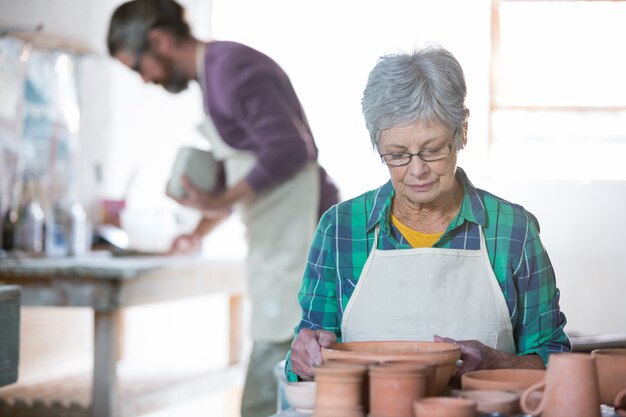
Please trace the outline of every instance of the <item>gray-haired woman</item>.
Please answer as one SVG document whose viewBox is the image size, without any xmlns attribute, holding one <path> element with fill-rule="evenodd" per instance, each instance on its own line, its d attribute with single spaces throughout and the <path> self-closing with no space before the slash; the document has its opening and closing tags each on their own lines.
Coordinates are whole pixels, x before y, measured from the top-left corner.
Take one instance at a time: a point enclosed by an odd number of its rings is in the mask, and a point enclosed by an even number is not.
<svg viewBox="0 0 626 417">
<path fill-rule="evenodd" d="M 378 188 L 332 207 L 321 219 L 312 245 L 299 296 L 303 313 L 289 357 L 287 375 L 289 380 L 313 378 L 312 368 L 321 363 L 321 349 L 336 341 L 393 340 L 421 340 L 452 341 L 460 346 L 462 363 L 457 376 L 475 369 L 504 368 L 543 368 L 550 353 L 571 350 L 570 343 L 563 329 L 566 321 L 559 308 L 559 295 L 552 266 L 539 237 L 539 226 L 534 216 L 523 208 L 474 187 L 463 170 L 457 167 L 457 153 L 466 145 L 469 111 L 465 108 L 466 87 L 461 66 L 451 53 L 438 46 L 431 45 L 411 53 L 383 56 L 371 72 L 362 98 L 362 108 L 373 145 L 389 169 L 390 181 Z"/>
</svg>

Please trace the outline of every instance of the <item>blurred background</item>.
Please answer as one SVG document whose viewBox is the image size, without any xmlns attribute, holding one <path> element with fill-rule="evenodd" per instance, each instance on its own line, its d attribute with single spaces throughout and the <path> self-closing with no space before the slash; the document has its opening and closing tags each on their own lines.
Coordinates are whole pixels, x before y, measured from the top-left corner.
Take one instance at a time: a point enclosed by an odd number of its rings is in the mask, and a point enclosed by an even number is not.
<svg viewBox="0 0 626 417">
<path fill-rule="evenodd" d="M 459 163 L 476 185 L 526 207 L 540 219 L 543 240 L 554 263 L 569 331 L 575 334 L 626 334 L 626 275 L 626 263 L 620 249 L 626 227 L 619 221 L 626 202 L 626 61 L 619 57 L 626 34 L 626 1 L 394 0 L 329 1 L 249 0 L 183 0 L 193 31 L 201 39 L 239 40 L 271 56 L 287 71 L 305 108 L 320 151 L 320 160 L 338 184 L 345 200 L 386 182 L 388 175 L 371 146 L 359 105 L 368 74 L 381 54 L 406 51 L 430 41 L 441 44 L 458 58 L 465 72 L 468 90 L 467 105 L 471 112 L 467 147 L 460 154 Z M 48 195 L 81 206 L 90 228 L 102 221 L 104 207 L 115 207 L 132 249 L 158 252 L 166 249 L 174 236 L 195 224 L 197 213 L 180 207 L 163 194 L 177 148 L 184 145 L 207 146 L 195 129 L 203 117 L 199 90 L 195 84 L 183 94 L 172 95 L 153 85 L 144 85 L 141 78 L 107 56 L 105 42 L 108 20 L 118 0 L 0 0 L 0 89 L 0 208 L 4 217 L 20 196 L 35 195 L 42 183 L 48 184 Z M 125 325 L 125 362 L 149 366 L 166 361 L 168 366 L 217 366 L 226 354 L 219 349 L 226 303 L 219 295 L 210 298 L 127 309 Z M 87 312 L 54 312 L 64 315 L 65 342 L 60 342 L 54 367 L 33 360 L 22 367 L 22 378 L 88 366 L 90 319 Z M 234 216 L 204 241 L 203 252 L 208 258 L 242 260 L 246 253 L 242 225 Z M 26 311 L 22 321 L 36 329 L 50 329 L 36 311 Z M 182 335 L 162 340 L 163 326 L 170 326 Z M 42 358 L 42 349 L 34 347 L 22 356 Z M 16 32 L 31 32 L 32 49 L 23 36 L 10 36 Z M 182 354 L 180 341 L 193 333 Z M 225 396 L 225 407 L 232 409 L 233 396 Z M 48 104 L 61 114 L 50 115 Z"/>
</svg>

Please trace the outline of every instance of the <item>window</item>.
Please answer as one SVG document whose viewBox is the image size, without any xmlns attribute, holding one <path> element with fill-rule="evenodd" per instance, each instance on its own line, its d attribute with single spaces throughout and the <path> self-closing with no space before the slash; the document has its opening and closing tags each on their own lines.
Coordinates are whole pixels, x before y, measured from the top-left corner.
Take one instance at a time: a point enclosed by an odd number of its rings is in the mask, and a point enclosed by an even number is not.
<svg viewBox="0 0 626 417">
<path fill-rule="evenodd" d="M 626 149 L 626 61 L 622 57 L 623 41 L 626 37 L 626 1 L 533 1 L 493 0 L 492 61 L 492 79 L 490 125 L 490 165 L 493 175 L 529 179 L 626 180 L 626 170 L 622 166 Z"/>
</svg>

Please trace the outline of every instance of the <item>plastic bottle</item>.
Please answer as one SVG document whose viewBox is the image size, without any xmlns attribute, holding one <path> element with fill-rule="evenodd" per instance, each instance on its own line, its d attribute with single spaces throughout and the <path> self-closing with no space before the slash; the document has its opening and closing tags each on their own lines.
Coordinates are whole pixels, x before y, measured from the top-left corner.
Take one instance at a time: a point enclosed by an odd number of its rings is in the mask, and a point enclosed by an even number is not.
<svg viewBox="0 0 626 417">
<path fill-rule="evenodd" d="M 28 182 L 26 186 L 26 191 L 24 195 L 24 199 L 20 209 L 15 229 L 14 242 L 15 248 L 31 254 L 38 254 L 43 251 L 44 241 L 44 211 L 40 202 L 34 182 Z"/>
<path fill-rule="evenodd" d="M 82 206 L 76 202 L 67 207 L 67 215 L 65 227 L 68 245 L 68 255 L 73 256 L 81 256 L 88 252 L 90 247 L 90 231 L 86 213 Z"/>
</svg>

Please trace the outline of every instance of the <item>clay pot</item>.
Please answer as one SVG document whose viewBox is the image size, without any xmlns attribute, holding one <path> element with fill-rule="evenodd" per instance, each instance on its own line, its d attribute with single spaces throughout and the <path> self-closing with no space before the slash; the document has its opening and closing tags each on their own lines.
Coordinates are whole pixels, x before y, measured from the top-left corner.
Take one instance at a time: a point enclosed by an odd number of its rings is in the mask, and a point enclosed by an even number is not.
<svg viewBox="0 0 626 417">
<path fill-rule="evenodd" d="M 423 361 L 417 360 L 392 360 L 381 363 L 383 366 L 406 367 L 415 368 L 424 372 L 426 379 L 426 384 L 425 397 L 437 396 L 436 375 L 437 365 Z"/>
<path fill-rule="evenodd" d="M 460 358 L 460 350 L 458 346 L 452 343 L 420 341 L 369 341 L 367 342 L 349 342 L 333 344 L 330 348 L 322 348 L 322 356 L 324 360 L 335 358 L 356 358 L 367 359 L 382 362 L 393 360 L 419 360 L 437 365 L 436 376 L 436 392 L 440 392 L 446 388 L 454 370 L 456 361 Z"/>
<path fill-rule="evenodd" d="M 324 363 L 328 366 L 332 366 L 338 364 L 354 364 L 364 366 L 368 368 L 371 366 L 379 364 L 378 362 L 366 359 L 356 358 L 333 358 L 328 360 Z M 362 388 L 362 400 L 363 410 L 367 416 L 369 412 L 369 376 L 367 371 L 363 377 Z"/>
<path fill-rule="evenodd" d="M 494 390 L 507 391 L 524 390 L 543 379 L 545 375 L 546 370 L 528 369 L 494 369 L 492 370 L 482 370 L 469 372 L 462 375 L 461 382 L 463 390 Z"/>
<path fill-rule="evenodd" d="M 614 400 L 614 404 L 616 413 L 621 416 L 626 417 L 626 389 L 624 389 L 617 394 Z"/>
<path fill-rule="evenodd" d="M 330 417 L 329 413 L 323 414 L 319 414 L 325 410 L 331 410 L 362 411 L 362 387 L 363 379 L 367 371 L 366 367 L 362 365 L 350 364 L 339 364 L 327 365 L 326 364 L 314 368 L 314 372 L 316 385 L 315 408 L 315 417 L 321 417 L 326 416 Z"/>
<path fill-rule="evenodd" d="M 334 408 L 316 407 L 312 416 L 313 417 L 365 417 L 365 414 L 361 408 L 355 408 L 357 407 L 349 408 Z"/>
<path fill-rule="evenodd" d="M 431 397 L 418 400 L 414 403 L 414 417 L 475 417 L 477 410 L 477 405 L 474 401 L 462 398 L 444 397 Z"/>
<path fill-rule="evenodd" d="M 399 365 L 393 366 L 378 365 L 370 367 L 369 371 L 370 385 L 370 417 L 413 417 L 413 405 L 414 401 L 424 397 L 426 390 L 426 377 L 425 368 L 412 365 Z"/>
<path fill-rule="evenodd" d="M 626 348 L 607 348 L 593 350 L 590 355 L 594 357 L 597 372 L 600 397 L 600 401 L 604 404 L 611 405 L 619 391 L 626 388 Z"/>
<path fill-rule="evenodd" d="M 525 413 L 535 415 L 540 414 L 544 417 L 600 417 L 600 404 L 596 369 L 593 357 L 587 354 L 575 353 L 555 353 L 550 356 L 546 373 L 544 379 L 525 390 L 520 400 L 520 406 Z M 527 399 L 530 394 L 543 389 L 544 395 L 538 407 L 532 409 L 527 403 Z"/>
<path fill-rule="evenodd" d="M 477 405 L 477 411 L 483 413 L 498 413 L 510 415 L 515 414 L 519 412 L 519 401 L 520 395 L 514 392 L 491 390 L 471 390 L 467 391 L 455 391 L 454 395 L 458 397 L 474 401 Z"/>
</svg>

